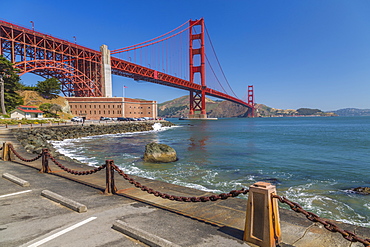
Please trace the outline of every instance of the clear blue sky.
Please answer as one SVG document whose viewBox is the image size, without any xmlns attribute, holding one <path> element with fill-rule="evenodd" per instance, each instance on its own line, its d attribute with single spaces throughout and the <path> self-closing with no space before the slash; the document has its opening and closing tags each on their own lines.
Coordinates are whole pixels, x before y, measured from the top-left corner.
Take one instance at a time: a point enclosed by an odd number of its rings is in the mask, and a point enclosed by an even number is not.
<svg viewBox="0 0 370 247">
<path fill-rule="evenodd" d="M 34 22 L 36 31 L 43 32 L 73 42 L 75 35 L 78 44 L 97 50 L 105 43 L 111 50 L 142 42 L 165 33 L 180 25 L 189 19 L 205 18 L 206 25 L 221 64 L 231 86 L 240 98 L 244 96 L 248 85 L 255 85 L 255 101 L 275 108 L 294 109 L 305 107 L 332 110 L 350 107 L 370 109 L 370 1 L 366 0 L 269 0 L 261 1 L 243 0 L 237 1 L 215 0 L 166 0 L 132 0 L 90 1 L 80 0 L 49 1 L 31 0 L 1 0 L 0 5 L 0 19 L 31 28 L 30 20 Z M 188 94 L 189 92 L 145 82 L 138 83 L 130 79 L 113 76 L 113 95 L 122 97 L 122 86 L 127 85 L 126 97 L 156 100 L 160 103 Z M 25 75 L 22 79 L 25 84 L 36 84 L 40 77 Z"/>
</svg>

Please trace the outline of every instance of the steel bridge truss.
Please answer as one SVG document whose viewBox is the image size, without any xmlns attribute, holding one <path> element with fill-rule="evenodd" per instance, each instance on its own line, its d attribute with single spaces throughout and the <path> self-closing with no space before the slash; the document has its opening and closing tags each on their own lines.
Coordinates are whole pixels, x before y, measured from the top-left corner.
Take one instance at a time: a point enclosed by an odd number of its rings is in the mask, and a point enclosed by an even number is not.
<svg viewBox="0 0 370 247">
<path fill-rule="evenodd" d="M 92 96 L 102 96 L 100 80 L 101 76 L 101 56 L 100 52 L 89 49 L 57 38 L 6 22 L 0 20 L 0 55 L 2 55 L 16 65 L 15 67 L 20 70 L 20 75 L 30 72 L 45 78 L 49 78 L 54 77 L 60 80 L 62 87 L 62 92 L 67 96 L 87 97 Z"/>
<path fill-rule="evenodd" d="M 93 50 L 85 47 L 16 25 L 0 20 L 0 55 L 2 55 L 12 62 L 20 71 L 20 75 L 30 72 L 46 78 L 54 77 L 60 80 L 62 87 L 62 91 L 67 98 L 73 96 L 80 97 L 99 97 L 103 96 L 102 73 L 102 56 L 100 51 Z M 234 102 L 248 107 L 250 113 L 253 113 L 254 104 L 253 99 L 253 87 L 248 89 L 248 103 L 227 94 L 217 91 L 207 87 L 205 82 L 204 35 L 204 19 L 189 22 L 190 27 L 201 26 L 201 31 L 197 33 L 190 32 L 189 56 L 190 76 L 191 80 L 189 81 L 155 70 L 132 63 L 115 57 L 111 57 L 111 64 L 112 74 L 128 77 L 138 81 L 141 80 L 177 88 L 190 91 L 190 115 L 194 115 L 196 111 L 202 115 L 206 115 L 205 100 L 205 96 L 207 95 Z M 193 48 L 192 44 L 194 40 L 199 40 L 202 45 L 198 48 Z M 194 65 L 192 59 L 196 56 L 200 56 L 200 65 Z M 194 74 L 199 74 L 200 82 L 193 82 Z"/>
</svg>

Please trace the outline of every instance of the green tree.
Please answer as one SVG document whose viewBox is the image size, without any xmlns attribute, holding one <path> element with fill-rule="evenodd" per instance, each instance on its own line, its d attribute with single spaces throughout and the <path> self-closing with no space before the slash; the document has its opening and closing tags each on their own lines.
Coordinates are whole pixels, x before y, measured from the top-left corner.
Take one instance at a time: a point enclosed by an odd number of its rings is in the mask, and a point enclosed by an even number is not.
<svg viewBox="0 0 370 247">
<path fill-rule="evenodd" d="M 44 103 L 39 106 L 39 109 L 45 113 L 44 116 L 47 117 L 58 118 L 58 117 L 57 113 L 62 111 L 62 107 L 60 105 L 56 104 L 46 103 Z"/>
<path fill-rule="evenodd" d="M 298 108 L 300 109 L 297 109 L 298 114 L 301 115 L 318 115 L 322 113 L 322 111 L 318 109 L 302 108 Z"/>
<path fill-rule="evenodd" d="M 52 104 L 48 103 L 44 103 L 40 105 L 39 108 L 40 110 L 45 112 L 49 112 Z"/>
<path fill-rule="evenodd" d="M 22 90 L 26 90 L 37 91 L 37 87 L 35 86 L 26 86 L 25 84 L 22 88 Z"/>
<path fill-rule="evenodd" d="M 49 78 L 43 81 L 38 81 L 37 86 L 36 84 L 37 90 L 44 98 L 53 98 L 57 96 L 61 91 L 61 84 L 59 80 L 53 77 L 54 78 Z"/>
<path fill-rule="evenodd" d="M 18 74 L 17 75 L 18 70 L 14 68 L 12 63 L 2 56 L 0 56 L 0 72 L 2 76 L 4 83 L 4 98 L 5 110 L 8 112 L 14 109 L 19 105 L 23 105 L 23 98 L 15 91 L 22 89 L 23 86 L 21 82 L 20 83 L 20 78 Z"/>
<path fill-rule="evenodd" d="M 62 107 L 60 105 L 56 104 L 52 104 L 50 108 L 50 111 L 53 112 L 54 110 L 55 114 L 57 114 L 57 113 L 62 111 Z"/>
</svg>

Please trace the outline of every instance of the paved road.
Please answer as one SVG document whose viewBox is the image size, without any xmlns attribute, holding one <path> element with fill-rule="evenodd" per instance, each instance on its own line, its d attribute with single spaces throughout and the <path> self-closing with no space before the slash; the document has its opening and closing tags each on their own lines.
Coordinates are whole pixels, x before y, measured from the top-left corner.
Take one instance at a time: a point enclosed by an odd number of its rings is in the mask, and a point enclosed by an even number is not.
<svg viewBox="0 0 370 247">
<path fill-rule="evenodd" d="M 22 187 L 4 178 L 0 178 L 0 185 L 2 189 L 0 195 L 0 246 L 116 246 L 146 246 L 145 244 L 129 237 L 111 228 L 120 219 L 134 229 L 139 229 L 145 232 L 169 241 L 175 245 L 186 246 L 249 246 L 241 241 L 241 232 L 225 232 L 219 227 L 208 224 L 120 196 L 108 196 L 101 194 L 101 190 L 91 187 L 60 177 L 49 174 L 41 174 L 34 168 L 10 162 L 0 161 L 0 174 L 8 173 L 29 182 L 30 187 Z M 84 213 L 79 213 L 41 196 L 42 190 L 48 190 L 83 204 L 89 209 Z M 80 222 L 85 224 L 76 227 Z M 19 193 L 21 194 L 8 195 L 12 193 Z"/>
</svg>

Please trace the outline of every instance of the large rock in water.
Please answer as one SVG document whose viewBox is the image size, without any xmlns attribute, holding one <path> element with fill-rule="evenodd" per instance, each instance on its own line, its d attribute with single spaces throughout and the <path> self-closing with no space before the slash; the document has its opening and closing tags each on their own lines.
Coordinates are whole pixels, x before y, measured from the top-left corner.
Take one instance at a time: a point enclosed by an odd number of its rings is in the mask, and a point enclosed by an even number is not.
<svg viewBox="0 0 370 247">
<path fill-rule="evenodd" d="M 352 191 L 359 194 L 366 195 L 370 195 L 370 187 L 358 187 L 350 190 Z"/>
<path fill-rule="evenodd" d="M 168 146 L 169 145 L 154 143 L 154 142 L 146 145 L 145 150 L 144 157 L 144 161 L 158 163 L 163 163 L 172 162 L 177 160 L 177 156 L 176 152 L 172 147 Z"/>
</svg>

